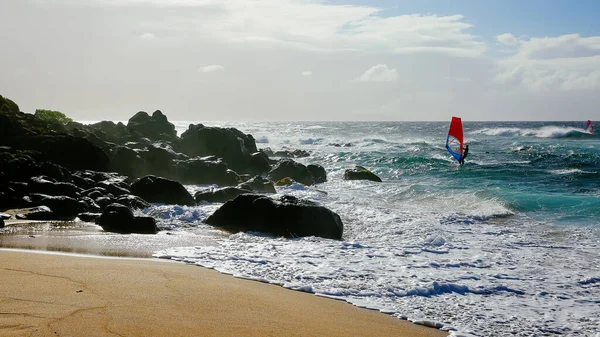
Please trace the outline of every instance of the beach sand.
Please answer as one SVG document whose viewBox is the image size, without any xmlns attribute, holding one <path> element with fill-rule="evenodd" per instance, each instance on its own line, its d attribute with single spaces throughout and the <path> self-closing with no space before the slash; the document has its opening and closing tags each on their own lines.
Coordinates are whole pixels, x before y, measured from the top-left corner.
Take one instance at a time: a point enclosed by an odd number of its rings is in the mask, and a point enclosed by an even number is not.
<svg viewBox="0 0 600 337">
<path fill-rule="evenodd" d="M 56 253 L 41 253 L 33 251 L 1 249 L 0 256 L 0 336 L 447 336 L 446 332 L 411 323 L 376 311 L 359 308 L 344 302 L 286 289 L 275 285 L 240 279 L 201 267 L 157 259 L 112 258 Z"/>
</svg>

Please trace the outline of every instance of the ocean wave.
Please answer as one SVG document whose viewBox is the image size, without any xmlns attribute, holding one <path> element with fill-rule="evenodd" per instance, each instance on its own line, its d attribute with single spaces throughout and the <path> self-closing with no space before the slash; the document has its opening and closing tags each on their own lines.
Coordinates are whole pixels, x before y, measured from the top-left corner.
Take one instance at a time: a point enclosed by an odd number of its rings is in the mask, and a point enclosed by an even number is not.
<svg viewBox="0 0 600 337">
<path fill-rule="evenodd" d="M 490 136 L 509 137 L 525 137 L 548 138 L 586 138 L 595 137 L 595 135 L 590 134 L 583 129 L 570 127 L 550 126 L 545 126 L 537 128 L 520 128 L 516 127 L 508 128 L 485 128 L 478 130 L 472 131 L 471 134 L 481 134 Z"/>
</svg>

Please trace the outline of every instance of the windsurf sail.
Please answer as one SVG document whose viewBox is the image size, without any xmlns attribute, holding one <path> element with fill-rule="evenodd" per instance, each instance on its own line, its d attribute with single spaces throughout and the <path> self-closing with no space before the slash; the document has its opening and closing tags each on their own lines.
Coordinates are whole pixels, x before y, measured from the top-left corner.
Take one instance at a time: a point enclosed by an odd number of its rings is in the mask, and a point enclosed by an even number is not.
<svg viewBox="0 0 600 337">
<path fill-rule="evenodd" d="M 586 132 L 587 132 L 591 134 L 593 133 L 593 125 L 591 120 L 589 120 L 587 121 L 586 130 L 585 128 Z"/>
<path fill-rule="evenodd" d="M 462 125 L 461 118 L 453 116 L 450 125 L 446 142 L 446 148 L 454 158 L 458 161 L 461 159 L 463 152 L 463 130 Z"/>
</svg>

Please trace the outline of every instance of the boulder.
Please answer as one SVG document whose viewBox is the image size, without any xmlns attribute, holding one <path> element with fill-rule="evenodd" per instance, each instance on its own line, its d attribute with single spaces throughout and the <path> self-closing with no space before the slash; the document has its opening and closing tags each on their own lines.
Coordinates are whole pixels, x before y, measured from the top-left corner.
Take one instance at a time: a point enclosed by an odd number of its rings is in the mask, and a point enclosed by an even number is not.
<svg viewBox="0 0 600 337">
<path fill-rule="evenodd" d="M 55 219 L 66 220 L 73 220 L 78 214 L 87 209 L 86 203 L 67 196 L 55 196 L 40 194 L 29 194 L 33 202 L 42 205 L 49 207 L 52 211 L 56 217 Z"/>
<path fill-rule="evenodd" d="M 212 156 L 208 157 L 200 157 L 184 160 L 176 160 L 172 163 L 174 164 L 173 173 L 170 177 L 185 184 L 216 184 L 222 186 L 232 186 L 237 185 L 241 181 L 238 175 L 227 166 L 223 161 L 216 157 Z"/>
<path fill-rule="evenodd" d="M 257 175 L 238 185 L 238 188 L 252 191 L 260 193 L 276 193 L 276 190 L 274 186 L 272 181 L 269 180 Z"/>
<path fill-rule="evenodd" d="M 131 184 L 131 193 L 140 197 L 150 203 L 159 203 L 183 205 L 195 205 L 194 199 L 188 191 L 179 182 L 163 178 L 149 175 L 138 179 Z"/>
<path fill-rule="evenodd" d="M 150 117 L 146 112 L 142 111 L 139 112 L 129 119 L 127 126 L 128 130 L 139 134 L 152 140 L 170 140 L 168 141 L 176 140 L 177 136 L 174 125 L 168 121 L 167 117 L 159 110 L 156 110 Z"/>
<path fill-rule="evenodd" d="M 284 196 L 277 201 L 265 196 L 254 194 L 243 194 L 227 202 L 213 213 L 206 221 L 207 224 L 223 228 L 233 232 L 240 231 L 256 231 L 279 236 L 292 237 L 315 236 L 333 239 L 342 239 L 343 225 L 340 216 L 330 210 L 313 202 L 298 199 L 292 196 Z"/>
<path fill-rule="evenodd" d="M 57 219 L 55 215 L 49 207 L 45 206 L 39 206 L 35 207 L 26 209 L 23 213 L 20 213 L 15 216 L 17 219 L 24 220 L 55 220 Z"/>
<path fill-rule="evenodd" d="M 36 176 L 30 178 L 28 182 L 28 191 L 31 193 L 38 193 L 57 196 L 62 195 L 68 196 L 73 198 L 77 198 L 82 190 L 74 184 L 70 183 L 62 182 L 58 182 L 54 179 L 46 176 Z"/>
<path fill-rule="evenodd" d="M 287 159 L 279 162 L 268 174 L 269 179 L 273 181 L 278 181 L 284 178 L 288 177 L 292 179 L 305 185 L 313 185 L 315 182 L 314 178 L 310 170 L 306 166 L 302 164 L 289 159 Z"/>
<path fill-rule="evenodd" d="M 96 219 L 98 219 L 101 215 L 101 213 L 87 212 L 83 212 L 85 213 L 79 213 L 77 217 L 82 221 L 86 222 L 90 222 L 95 223 Z"/>
<path fill-rule="evenodd" d="M 130 233 L 149 234 L 156 234 L 158 230 L 154 219 L 149 217 L 134 217 L 134 216 L 130 209 L 123 205 L 117 203 L 109 204 L 96 221 L 105 231 L 126 234 Z"/>
<path fill-rule="evenodd" d="M 220 189 L 205 191 L 199 191 L 195 193 L 194 197 L 196 202 L 200 202 L 204 201 L 211 202 L 225 202 L 233 199 L 239 195 L 247 193 L 252 193 L 252 191 L 238 188 L 234 187 L 226 187 Z"/>
<path fill-rule="evenodd" d="M 311 164 L 307 165 L 307 168 L 311 173 L 314 179 L 315 183 L 322 183 L 327 181 L 327 177 L 325 168 L 323 166 L 315 164 Z"/>
<path fill-rule="evenodd" d="M 361 166 L 357 166 L 353 169 L 349 169 L 345 170 L 344 175 L 344 179 L 347 180 L 368 180 L 378 182 L 382 182 L 381 178 L 365 168 Z"/>
<path fill-rule="evenodd" d="M 130 208 L 133 209 L 144 209 L 152 206 L 151 205 L 151 204 L 147 202 L 143 199 L 139 197 L 134 195 L 126 194 L 127 195 L 122 195 L 117 198 L 116 202 L 120 204 L 125 205 Z"/>
<path fill-rule="evenodd" d="M 146 174 L 146 163 L 144 159 L 139 155 L 137 151 L 124 146 L 117 146 L 113 151 L 111 156 L 109 169 L 117 173 L 131 177 L 138 177 L 142 176 Z"/>
<path fill-rule="evenodd" d="M 251 154 L 257 152 L 255 141 L 251 135 L 247 135 L 236 129 L 232 128 L 207 127 L 201 124 L 194 125 L 190 124 L 187 130 L 181 136 L 181 140 L 179 144 L 181 152 L 191 157 L 206 156 L 213 155 L 223 159 L 228 166 L 237 172 L 242 172 L 253 171 L 256 164 L 252 162 L 252 158 Z"/>
</svg>

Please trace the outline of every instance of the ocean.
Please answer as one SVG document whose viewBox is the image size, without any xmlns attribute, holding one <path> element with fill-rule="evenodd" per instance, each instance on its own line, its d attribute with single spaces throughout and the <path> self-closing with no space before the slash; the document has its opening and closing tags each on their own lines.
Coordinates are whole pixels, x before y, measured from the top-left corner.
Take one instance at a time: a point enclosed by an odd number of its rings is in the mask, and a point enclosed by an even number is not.
<svg viewBox="0 0 600 337">
<path fill-rule="evenodd" d="M 311 153 L 310 157 L 294 159 L 305 164 L 315 163 L 326 167 L 328 182 L 310 187 L 295 185 L 278 188 L 278 195 L 289 194 L 315 201 L 339 214 L 344 224 L 343 241 L 311 237 L 288 239 L 253 233 L 226 234 L 202 223 L 221 203 L 207 203 L 192 207 L 157 205 L 139 212 L 159 218 L 159 226 L 171 235 L 197 236 L 198 246 L 172 247 L 156 252 L 153 256 L 199 265 L 239 277 L 277 284 L 288 288 L 346 301 L 358 306 L 378 310 L 407 320 L 448 330 L 455 336 L 600 336 L 600 134 L 591 135 L 584 132 L 585 122 L 463 122 L 466 143 L 471 147 L 465 166 L 459 166 L 444 147 L 449 122 L 199 122 L 209 126 L 232 127 L 253 135 L 259 148 L 305 150 Z M 382 178 L 383 182 L 343 181 L 343 171 L 357 165 L 363 166 Z M 191 122 L 174 122 L 179 136 Z M 186 186 L 192 193 L 208 186 Z"/>
</svg>

